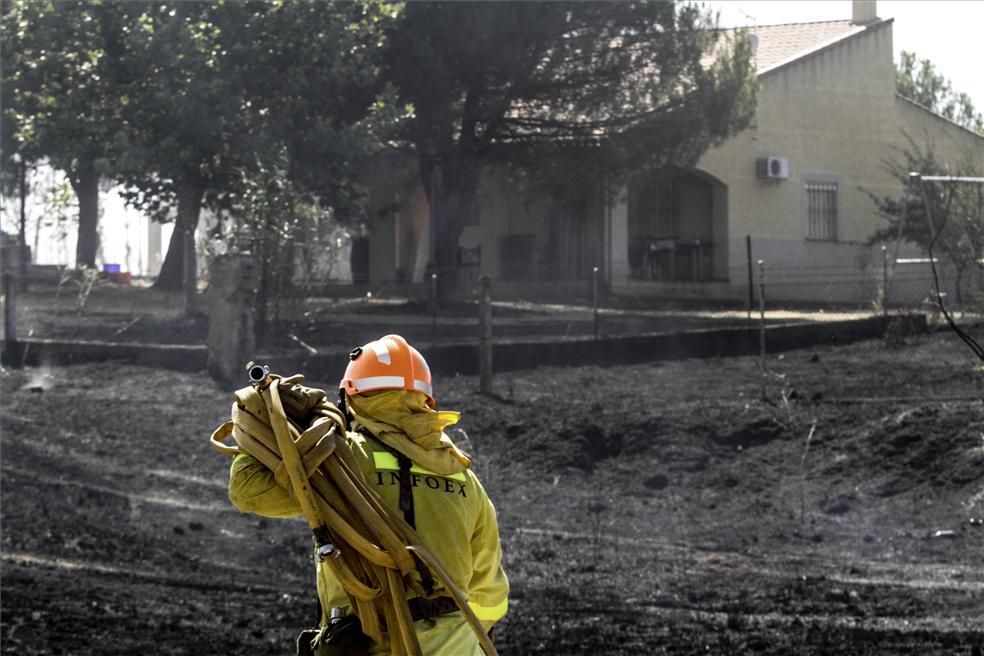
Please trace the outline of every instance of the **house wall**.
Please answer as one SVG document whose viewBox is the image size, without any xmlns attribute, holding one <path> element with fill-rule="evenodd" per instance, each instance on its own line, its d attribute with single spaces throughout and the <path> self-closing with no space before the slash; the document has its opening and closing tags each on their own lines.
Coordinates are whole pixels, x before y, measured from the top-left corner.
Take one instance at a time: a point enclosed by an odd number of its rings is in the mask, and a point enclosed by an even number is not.
<svg viewBox="0 0 984 656">
<path fill-rule="evenodd" d="M 895 187 L 894 182 L 881 168 L 881 160 L 889 154 L 889 145 L 897 140 L 894 125 L 895 70 L 892 58 L 891 23 L 885 23 L 843 41 L 819 53 L 760 76 L 761 84 L 754 126 L 704 155 L 697 166 L 722 180 L 728 187 L 727 277 L 732 284 L 747 285 L 746 234 L 752 237 L 752 258 L 764 260 L 774 297 L 780 283 L 789 283 L 781 294 L 791 299 L 834 300 L 868 291 L 855 288 L 869 249 L 861 243 L 881 224 L 864 189 L 883 194 Z M 809 181 L 837 182 L 838 193 L 837 241 L 807 240 L 805 183 Z M 767 156 L 786 157 L 790 164 L 788 180 L 759 180 L 756 171 L 756 159 Z M 832 272 L 856 271 L 855 280 L 825 285 L 806 285 L 806 277 L 833 279 Z"/>
<path fill-rule="evenodd" d="M 476 212 L 477 219 L 481 228 L 481 255 L 480 274 L 496 278 L 503 274 L 500 262 L 510 259 L 514 254 L 501 253 L 502 239 L 508 235 L 529 235 L 538 250 L 546 243 L 548 232 L 547 218 L 550 210 L 548 199 L 534 197 L 517 189 L 517 185 L 509 180 L 508 173 L 504 169 L 486 168 L 481 182 Z M 533 260 L 532 267 L 536 264 L 539 252 L 532 254 Z"/>
<path fill-rule="evenodd" d="M 931 150 L 939 161 L 956 169 L 959 165 L 969 164 L 978 175 L 984 174 L 984 136 L 966 129 L 901 96 L 895 95 L 896 119 L 899 131 L 912 138 L 920 147 Z M 935 290 L 933 285 L 927 284 L 933 275 L 931 267 L 924 263 L 896 264 L 890 296 L 897 302 L 917 302 L 932 295 Z M 955 286 L 956 272 L 945 264 L 937 269 L 942 289 L 950 299 L 960 298 Z M 902 242 L 900 250 L 900 258 L 924 258 L 925 254 L 917 247 Z M 908 147 L 907 142 L 901 137 L 899 147 Z"/>
<path fill-rule="evenodd" d="M 880 245 L 868 246 L 864 242 L 884 223 L 867 192 L 877 195 L 901 194 L 901 184 L 885 170 L 884 163 L 898 157 L 898 149 L 906 147 L 906 133 L 922 143 L 930 143 L 943 162 L 974 161 L 984 171 L 984 139 L 896 95 L 891 22 L 886 21 L 795 62 L 761 73 L 757 110 L 752 127 L 704 154 L 695 167 L 724 183 L 713 188 L 714 278 L 727 280 L 729 284 L 714 291 L 718 296 L 737 298 L 748 285 L 746 235 L 751 236 L 753 260 L 762 260 L 772 299 L 858 303 L 873 300 L 881 281 L 883 256 Z M 623 190 L 606 216 L 611 243 L 608 269 L 615 292 L 645 293 L 639 284 L 628 285 L 628 223 Z M 838 185 L 836 240 L 808 239 L 806 182 L 834 182 Z M 756 159 L 768 156 L 786 157 L 789 162 L 789 179 L 765 180 L 757 178 Z"/>
<path fill-rule="evenodd" d="M 487 275 L 494 279 L 507 277 L 516 272 L 515 254 L 501 251 L 511 237 L 532 246 L 527 263 L 531 279 L 551 276 L 564 267 L 568 276 L 590 276 L 591 266 L 602 265 L 602 217 L 605 208 L 601 197 L 592 198 L 581 208 L 569 208 L 542 194 L 525 190 L 501 167 L 487 167 L 479 186 L 474 224 L 465 228 L 459 241 L 463 247 L 480 246 L 481 257 L 478 269 L 464 271 L 465 276 Z M 405 155 L 390 155 L 376 159 L 365 178 L 369 218 L 370 256 L 370 286 L 377 287 L 406 275 L 408 282 L 423 282 L 429 257 L 429 202 L 420 183 L 413 159 Z M 555 251 L 561 255 L 555 260 L 549 259 Z"/>
<path fill-rule="evenodd" d="M 897 94 L 894 99 L 895 116 L 899 130 L 910 136 L 919 144 L 929 147 L 942 162 L 953 165 L 966 162 L 970 164 L 974 170 L 984 173 L 984 135 L 977 134 L 958 125 Z M 904 146 L 905 142 L 899 138 L 899 147 Z"/>
<path fill-rule="evenodd" d="M 604 279 L 605 256 L 606 250 L 605 246 L 607 237 L 605 227 L 604 216 L 607 208 L 603 190 L 599 188 L 589 198 L 584 207 L 584 213 L 585 219 L 582 224 L 585 246 L 585 264 L 588 270 L 598 267 L 600 276 Z"/>
<path fill-rule="evenodd" d="M 806 58 L 761 74 L 756 114 L 751 127 L 702 155 L 695 168 L 719 180 L 725 187 L 718 190 L 713 234 L 715 278 L 729 281 L 731 286 L 747 286 L 746 234 L 751 236 L 753 259 L 763 259 L 773 274 L 795 269 L 799 272 L 855 268 L 868 249 L 860 244 L 879 223 L 870 199 L 858 186 L 883 194 L 894 184 L 880 166 L 894 138 L 895 69 L 892 59 L 891 23 L 884 23 Z M 837 181 L 839 189 L 837 241 L 807 241 L 804 182 L 813 179 Z M 790 168 L 788 180 L 764 180 L 757 177 L 756 160 L 767 155 L 788 158 Z M 623 271 L 621 245 L 613 238 L 612 285 L 616 290 L 626 281 L 616 275 Z M 614 234 L 623 232 L 617 211 L 613 215 Z M 785 293 L 796 297 L 805 290 L 790 289 Z M 719 211 L 726 210 L 726 221 Z"/>
<path fill-rule="evenodd" d="M 414 158 L 404 153 L 391 153 L 376 158 L 365 177 L 368 219 L 369 253 L 369 283 L 374 289 L 392 281 L 421 282 L 429 255 L 429 204 L 419 180 Z"/>
<path fill-rule="evenodd" d="M 520 183 L 510 179 L 507 169 L 488 167 L 484 175 L 480 187 L 477 209 L 477 219 L 480 226 L 482 255 L 480 273 L 496 279 L 511 274 L 504 264 L 511 261 L 510 255 L 501 251 L 507 243 L 504 238 L 526 235 L 533 241 L 532 277 L 540 280 L 556 278 L 584 278 L 590 275 L 592 267 L 603 265 L 603 216 L 605 209 L 600 193 L 591 196 L 583 206 L 573 207 L 537 192 L 523 189 Z"/>
<path fill-rule="evenodd" d="M 867 246 L 864 242 L 883 222 L 867 192 L 877 195 L 901 193 L 900 183 L 884 170 L 883 162 L 898 157 L 898 149 L 906 147 L 905 133 L 922 142 L 931 142 L 942 161 L 973 161 L 984 171 L 984 139 L 896 95 L 891 22 L 886 21 L 801 59 L 762 73 L 754 125 L 703 155 L 695 170 L 711 185 L 683 196 L 680 238 L 711 240 L 714 284 L 705 286 L 699 294 L 743 299 L 748 285 L 746 235 L 751 236 L 753 260 L 764 260 L 771 299 L 861 303 L 874 299 L 882 276 L 881 245 Z M 646 293 L 637 281 L 630 286 L 628 206 L 626 189 L 596 193 L 577 220 L 552 199 L 522 191 L 503 169 L 487 169 L 480 186 L 475 227 L 469 229 L 468 239 L 481 244 L 480 274 L 501 279 L 503 237 L 529 234 L 535 248 L 531 265 L 537 275 L 551 273 L 543 267 L 553 246 L 569 249 L 566 277 L 586 274 L 597 264 L 615 292 Z M 413 269 L 413 282 L 421 281 L 428 256 L 428 206 L 411 161 L 390 167 L 371 195 L 376 218 L 372 222 L 372 284 L 394 279 L 397 268 Z M 835 182 L 838 186 L 836 240 L 808 240 L 806 181 Z M 765 180 L 757 178 L 756 159 L 769 155 L 789 159 L 789 179 Z M 689 234 L 688 212 L 705 216 L 709 202 L 713 218 L 708 235 L 706 221 L 699 234 Z M 558 242 L 557 228 L 562 225 L 573 234 Z M 709 195 L 701 199 L 694 195 L 699 190 Z M 581 264 L 569 264 L 577 256 Z"/>
<path fill-rule="evenodd" d="M 728 280 L 730 275 L 728 266 L 729 262 L 729 241 L 730 228 L 728 223 L 729 211 L 729 199 L 728 188 L 722 184 L 717 184 L 712 187 L 713 192 L 712 205 L 713 212 L 711 241 L 713 248 L 711 255 L 712 259 L 712 275 L 714 280 Z"/>
<path fill-rule="evenodd" d="M 904 132 L 923 142 L 931 142 L 942 161 L 984 161 L 984 139 L 895 95 L 895 69 L 892 57 L 892 25 L 889 20 L 797 61 L 762 73 L 756 116 L 751 128 L 704 154 L 696 168 L 718 178 L 726 188 L 714 190 L 726 206 L 727 218 L 722 222 L 715 203 L 714 242 L 715 274 L 725 273 L 729 286 L 716 291 L 722 296 L 736 298 L 747 285 L 746 235 L 751 236 L 753 260 L 763 260 L 770 294 L 772 299 L 838 302 L 863 302 L 874 299 L 882 273 L 881 245 L 865 246 L 866 238 L 884 224 L 867 192 L 880 195 L 901 193 L 901 184 L 884 169 L 884 161 L 894 159 L 906 144 Z M 807 237 L 807 196 L 804 186 L 807 181 L 838 183 L 836 240 L 814 240 Z M 767 156 L 786 157 L 790 164 L 788 180 L 765 180 L 757 178 L 756 159 Z M 620 244 L 613 239 L 612 282 L 616 292 L 621 282 Z M 622 231 L 616 210 L 613 228 L 617 235 Z"/>
<path fill-rule="evenodd" d="M 396 217 L 396 237 L 397 241 L 396 258 L 396 266 L 408 282 L 421 282 L 424 278 L 430 254 L 429 223 L 430 204 L 422 185 L 408 185 L 401 196 L 401 207 Z"/>
</svg>

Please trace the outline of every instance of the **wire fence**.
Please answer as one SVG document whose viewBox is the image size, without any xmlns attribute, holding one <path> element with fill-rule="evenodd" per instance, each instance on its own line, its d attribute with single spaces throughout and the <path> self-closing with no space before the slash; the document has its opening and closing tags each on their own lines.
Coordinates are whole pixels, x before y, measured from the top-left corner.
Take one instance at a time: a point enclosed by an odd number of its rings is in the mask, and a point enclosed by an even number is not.
<svg viewBox="0 0 984 656">
<path fill-rule="evenodd" d="M 775 264 L 763 262 L 756 264 L 753 270 L 751 294 L 748 285 L 744 285 L 746 296 L 755 296 L 764 282 L 766 298 L 770 306 L 783 307 L 798 306 L 824 309 L 832 306 L 862 309 L 908 308 L 917 309 L 929 299 L 934 299 L 936 294 L 933 277 L 927 262 L 897 264 L 894 270 L 878 271 L 865 271 L 853 267 L 824 265 L 806 266 L 788 263 Z M 945 275 L 942 290 L 954 290 L 953 276 Z"/>
<path fill-rule="evenodd" d="M 951 309 L 969 312 L 976 310 L 971 301 L 975 292 L 967 275 L 960 286 L 954 268 L 938 262 L 941 277 L 940 298 L 927 260 L 912 259 L 884 266 L 814 265 L 755 263 L 750 285 L 744 269 L 734 269 L 728 281 L 671 281 L 629 280 L 624 284 L 609 285 L 599 267 L 587 277 L 558 279 L 540 278 L 517 280 L 514 276 L 457 280 L 454 285 L 441 284 L 440 274 L 430 274 L 422 284 L 388 283 L 342 300 L 309 296 L 299 301 L 310 324 L 305 340 L 312 344 L 324 335 L 321 318 L 330 319 L 333 335 L 371 336 L 373 329 L 381 334 L 398 330 L 412 341 L 426 345 L 477 343 L 482 341 L 483 283 L 487 284 L 492 341 L 544 341 L 605 338 L 644 334 L 747 326 L 757 320 L 763 303 L 767 322 L 825 321 L 904 312 L 937 313 L 940 299 Z M 345 325 L 363 330 L 345 330 Z"/>
<path fill-rule="evenodd" d="M 767 322 L 818 321 L 908 311 L 938 313 L 940 299 L 950 311 L 975 313 L 981 294 L 979 276 L 961 274 L 947 262 L 937 262 L 940 281 L 939 295 L 928 260 L 916 258 L 889 263 L 887 259 L 864 266 L 755 262 L 749 277 L 746 267 L 733 267 L 727 280 L 687 281 L 658 281 L 634 278 L 610 285 L 600 267 L 578 277 L 518 279 L 514 277 L 458 279 L 451 286 L 436 273 L 417 283 L 391 281 L 377 286 L 335 283 L 293 287 L 276 300 L 277 321 L 268 324 L 268 334 L 258 335 L 261 347 L 277 351 L 314 353 L 347 348 L 395 331 L 424 346 L 479 343 L 482 339 L 482 316 L 489 316 L 485 340 L 543 342 L 747 326 L 756 321 L 764 305 Z M 34 338 L 203 344 L 208 328 L 209 289 L 199 290 L 195 316 L 186 316 L 182 304 L 163 294 L 104 281 L 89 288 L 32 284 L 28 292 L 20 292 L 8 275 L 4 287 L 4 340 Z M 483 284 L 487 284 L 488 310 L 483 310 Z"/>
<path fill-rule="evenodd" d="M 755 267 L 756 289 L 764 278 L 767 300 L 774 306 L 835 307 L 869 308 L 875 311 L 890 309 L 922 310 L 928 305 L 936 305 L 939 295 L 950 306 L 961 311 L 972 310 L 981 291 L 980 278 L 960 271 L 946 262 L 936 261 L 938 282 L 935 278 L 928 258 L 901 258 L 890 265 L 887 260 L 883 268 L 862 270 L 845 266 L 804 266 L 793 264 L 775 264 L 763 263 Z"/>
</svg>

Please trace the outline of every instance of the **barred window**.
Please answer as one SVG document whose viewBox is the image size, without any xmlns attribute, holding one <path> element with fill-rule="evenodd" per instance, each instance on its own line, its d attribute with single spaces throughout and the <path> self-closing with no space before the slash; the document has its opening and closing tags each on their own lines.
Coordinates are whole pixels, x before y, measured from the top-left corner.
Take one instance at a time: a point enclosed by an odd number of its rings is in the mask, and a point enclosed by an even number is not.
<svg viewBox="0 0 984 656">
<path fill-rule="evenodd" d="M 635 235 L 648 235 L 663 238 L 677 238 L 679 234 L 680 206 L 680 192 L 678 179 L 674 172 L 664 172 L 643 177 L 634 185 L 636 192 L 629 200 L 629 208 L 631 227 Z"/>
<path fill-rule="evenodd" d="M 834 182 L 809 182 L 804 185 L 807 198 L 807 239 L 835 241 L 837 239 L 838 185 Z"/>
</svg>

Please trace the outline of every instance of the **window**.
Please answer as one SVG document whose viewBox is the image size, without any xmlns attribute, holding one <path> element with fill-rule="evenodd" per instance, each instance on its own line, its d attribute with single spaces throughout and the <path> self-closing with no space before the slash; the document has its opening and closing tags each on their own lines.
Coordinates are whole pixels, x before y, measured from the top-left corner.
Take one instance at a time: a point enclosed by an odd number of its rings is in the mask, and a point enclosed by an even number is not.
<svg viewBox="0 0 984 656">
<path fill-rule="evenodd" d="M 834 182 L 807 182 L 805 186 L 807 210 L 807 220 L 806 233 L 807 239 L 833 241 L 837 240 L 838 196 L 838 184 Z"/>
<path fill-rule="evenodd" d="M 655 174 L 646 175 L 633 184 L 634 194 L 630 197 L 629 210 L 632 234 L 645 235 L 661 238 L 675 238 L 679 237 L 680 197 L 678 177 L 671 171 L 663 171 Z"/>
</svg>

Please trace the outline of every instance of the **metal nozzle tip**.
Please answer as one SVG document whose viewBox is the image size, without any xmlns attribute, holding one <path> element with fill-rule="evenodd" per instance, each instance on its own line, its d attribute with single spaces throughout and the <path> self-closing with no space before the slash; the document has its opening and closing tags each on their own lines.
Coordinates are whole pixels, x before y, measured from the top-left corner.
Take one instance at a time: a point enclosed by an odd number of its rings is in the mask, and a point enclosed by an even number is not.
<svg viewBox="0 0 984 656">
<path fill-rule="evenodd" d="M 253 383 L 259 383 L 266 379 L 270 371 L 269 365 L 258 365 L 254 362 L 251 361 L 247 366 L 247 373 L 249 380 Z"/>
</svg>

